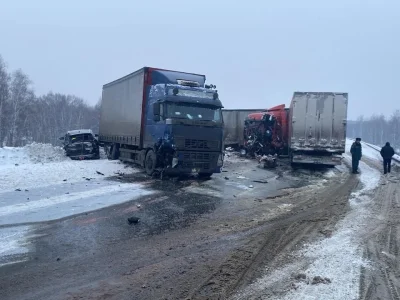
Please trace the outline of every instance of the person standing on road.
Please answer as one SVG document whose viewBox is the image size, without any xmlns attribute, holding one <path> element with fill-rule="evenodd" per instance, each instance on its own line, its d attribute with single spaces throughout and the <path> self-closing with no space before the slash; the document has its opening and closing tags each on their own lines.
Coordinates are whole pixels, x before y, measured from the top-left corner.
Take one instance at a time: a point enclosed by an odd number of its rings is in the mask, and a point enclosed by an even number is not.
<svg viewBox="0 0 400 300">
<path fill-rule="evenodd" d="M 389 142 L 387 142 L 385 146 L 381 149 L 380 153 L 383 159 L 384 170 L 384 174 L 390 173 L 391 171 L 391 160 L 395 153 L 394 149 L 391 147 Z"/>
<path fill-rule="evenodd" d="M 359 173 L 358 170 L 359 162 L 362 157 L 362 151 L 361 138 L 356 138 L 356 141 L 352 144 L 350 152 L 351 152 L 352 156 L 352 172 L 353 174 L 357 174 Z"/>
</svg>

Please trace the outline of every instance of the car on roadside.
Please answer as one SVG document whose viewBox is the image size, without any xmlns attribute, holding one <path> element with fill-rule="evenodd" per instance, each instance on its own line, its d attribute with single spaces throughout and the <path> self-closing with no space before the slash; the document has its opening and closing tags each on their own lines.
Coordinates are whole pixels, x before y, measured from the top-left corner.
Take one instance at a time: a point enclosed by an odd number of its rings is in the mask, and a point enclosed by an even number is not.
<svg viewBox="0 0 400 300">
<path fill-rule="evenodd" d="M 63 141 L 63 147 L 66 155 L 72 159 L 77 159 L 81 160 L 86 159 L 99 159 L 100 157 L 99 143 L 97 138 L 97 134 L 95 134 L 89 129 L 81 129 L 77 130 L 73 130 L 66 132 L 65 136 L 58 138 Z"/>
</svg>

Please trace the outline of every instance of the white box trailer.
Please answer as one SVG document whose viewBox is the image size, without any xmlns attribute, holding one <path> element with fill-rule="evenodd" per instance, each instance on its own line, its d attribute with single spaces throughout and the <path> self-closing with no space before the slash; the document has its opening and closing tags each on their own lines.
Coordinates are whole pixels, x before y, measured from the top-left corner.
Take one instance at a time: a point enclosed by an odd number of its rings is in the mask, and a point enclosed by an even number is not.
<svg viewBox="0 0 400 300">
<path fill-rule="evenodd" d="M 342 156 L 345 151 L 348 102 L 348 93 L 316 92 L 295 92 L 292 99 L 289 114 L 289 144 L 292 163 L 335 165 L 341 164 Z"/>
</svg>

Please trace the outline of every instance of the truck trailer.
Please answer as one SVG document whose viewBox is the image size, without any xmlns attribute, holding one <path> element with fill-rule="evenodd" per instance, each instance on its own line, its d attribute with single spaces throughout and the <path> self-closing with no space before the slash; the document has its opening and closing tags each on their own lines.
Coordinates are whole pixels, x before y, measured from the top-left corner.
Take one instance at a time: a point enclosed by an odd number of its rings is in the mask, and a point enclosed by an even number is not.
<svg viewBox="0 0 400 300">
<path fill-rule="evenodd" d="M 104 85 L 102 95 L 100 118 L 99 141 L 104 145 L 105 151 L 109 159 L 119 159 L 123 161 L 135 163 L 145 168 L 147 174 L 151 175 L 157 171 L 171 173 L 197 173 L 201 176 L 209 177 L 214 173 L 219 173 L 223 164 L 223 129 L 222 104 L 215 86 L 205 84 L 206 76 L 202 75 L 154 68 L 145 67 L 126 76 Z"/>
<path fill-rule="evenodd" d="M 341 164 L 342 154 L 345 153 L 348 98 L 348 93 L 315 92 L 295 92 L 292 99 L 289 111 L 289 149 L 292 163 L 329 165 L 332 166 Z"/>
</svg>

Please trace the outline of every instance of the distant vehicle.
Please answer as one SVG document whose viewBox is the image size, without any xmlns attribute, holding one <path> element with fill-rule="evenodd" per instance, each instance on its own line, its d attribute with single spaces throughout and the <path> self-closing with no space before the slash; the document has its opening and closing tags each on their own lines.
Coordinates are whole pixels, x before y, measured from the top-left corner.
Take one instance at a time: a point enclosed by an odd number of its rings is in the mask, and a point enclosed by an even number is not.
<svg viewBox="0 0 400 300">
<path fill-rule="evenodd" d="M 205 75 L 145 67 L 103 86 L 100 118 L 99 141 L 104 145 L 105 151 L 109 159 L 119 159 L 123 161 L 135 163 L 145 168 L 147 174 L 151 176 L 154 172 L 179 173 L 197 173 L 201 176 L 208 177 L 215 173 L 219 173 L 223 164 L 223 128 L 222 105 L 214 85 L 205 85 Z"/>
<path fill-rule="evenodd" d="M 82 129 L 76 130 L 68 131 L 65 136 L 58 138 L 63 141 L 63 147 L 65 151 L 66 155 L 72 159 L 81 159 L 79 160 L 88 159 L 100 159 L 99 144 L 97 138 L 97 134 L 95 134 L 89 129 Z"/>
</svg>

